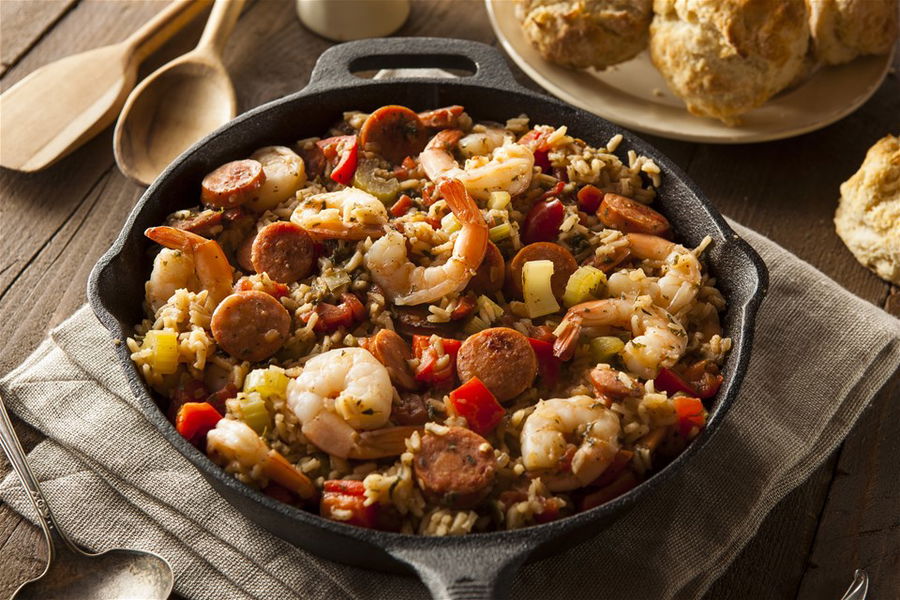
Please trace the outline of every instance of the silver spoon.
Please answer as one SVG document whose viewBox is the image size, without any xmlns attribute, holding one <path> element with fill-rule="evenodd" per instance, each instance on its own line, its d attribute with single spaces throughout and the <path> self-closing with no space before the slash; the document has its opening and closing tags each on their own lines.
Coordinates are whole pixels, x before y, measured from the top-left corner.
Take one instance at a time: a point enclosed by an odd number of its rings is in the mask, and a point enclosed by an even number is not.
<svg viewBox="0 0 900 600">
<path fill-rule="evenodd" d="M 12 597 L 16 599 L 67 600 L 81 600 L 119 598 L 163 600 L 169 597 L 174 581 L 172 569 L 166 560 L 154 553 L 125 549 L 113 549 L 97 554 L 85 552 L 67 537 L 58 525 L 30 467 L 7 414 L 3 401 L 0 396 L 0 445 L 12 464 L 32 502 L 48 541 L 49 553 L 47 566 L 42 574 L 19 587 Z"/>
</svg>

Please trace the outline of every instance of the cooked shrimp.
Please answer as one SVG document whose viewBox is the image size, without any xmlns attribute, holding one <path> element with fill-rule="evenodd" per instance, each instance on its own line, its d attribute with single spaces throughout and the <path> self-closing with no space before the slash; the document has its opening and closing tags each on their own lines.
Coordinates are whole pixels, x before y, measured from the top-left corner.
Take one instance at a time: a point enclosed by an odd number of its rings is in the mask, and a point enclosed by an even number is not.
<svg viewBox="0 0 900 600">
<path fill-rule="evenodd" d="M 626 235 L 632 255 L 638 258 L 659 261 L 664 261 L 663 274 L 658 280 L 659 296 L 656 303 L 676 315 L 689 305 L 695 298 L 701 284 L 701 266 L 695 254 L 683 246 L 657 236 L 637 233 L 630 233 Z"/>
<path fill-rule="evenodd" d="M 293 492 L 305 499 L 313 497 L 316 493 L 316 489 L 308 477 L 294 467 L 277 451 L 269 448 L 263 440 L 247 425 L 241 421 L 230 419 L 221 419 L 214 428 L 207 433 L 207 455 L 218 465 L 235 470 L 248 470 L 258 467 L 264 476 Z"/>
<path fill-rule="evenodd" d="M 460 181 L 449 179 L 440 183 L 438 188 L 462 226 L 455 239 L 452 256 L 445 264 L 427 267 L 414 265 L 407 257 L 406 240 L 400 232 L 392 231 L 374 243 L 366 255 L 366 265 L 375 281 L 385 292 L 395 305 L 415 305 L 434 301 L 465 288 L 484 258 L 488 239 L 488 227 L 479 209 Z"/>
<path fill-rule="evenodd" d="M 397 455 L 405 450 L 404 440 L 417 428 L 413 427 L 385 427 L 390 417 L 393 393 L 388 371 L 369 351 L 361 348 L 345 348 L 332 350 L 314 357 L 308 361 L 299 377 L 289 383 L 287 390 L 287 403 L 300 422 L 304 436 L 317 447 L 331 455 L 343 458 L 371 459 Z"/>
<path fill-rule="evenodd" d="M 513 135 L 501 127 L 481 127 L 482 131 L 476 131 L 466 135 L 459 140 L 458 145 L 460 151 L 464 157 L 469 158 L 478 155 L 486 155 L 491 153 L 497 148 L 514 141 Z"/>
<path fill-rule="evenodd" d="M 687 335 L 683 327 L 668 311 L 649 302 L 649 297 L 643 296 L 636 299 L 613 298 L 582 303 L 570 308 L 555 332 L 558 336 L 554 346 L 554 355 L 564 359 L 570 357 L 577 343 L 582 326 L 610 326 L 630 328 L 634 337 L 627 343 L 622 351 L 622 358 L 629 371 L 645 379 L 653 379 L 661 366 L 669 367 L 675 364 L 686 351 Z"/>
<path fill-rule="evenodd" d="M 557 398 L 540 401 L 524 423 L 520 438 L 523 463 L 528 473 L 540 477 L 550 491 L 566 491 L 583 487 L 598 478 L 612 461 L 619 449 L 618 435 L 620 430 L 619 418 L 600 400 L 586 396 L 577 396 L 569 398 Z M 561 465 L 573 446 L 578 446 L 571 455 L 571 467 L 560 471 Z M 578 444 L 572 444 L 572 439 L 578 439 Z"/>
<path fill-rule="evenodd" d="M 302 201 L 294 211 L 291 217 L 292 222 L 319 237 L 352 240 L 362 240 L 368 237 L 376 238 L 384 234 L 384 226 L 388 221 L 388 215 L 383 203 L 374 196 L 359 189 L 350 187 L 339 191 L 314 195 Z"/>
<path fill-rule="evenodd" d="M 460 167 L 453 156 L 452 149 L 460 140 L 463 133 L 459 130 L 445 129 L 435 135 L 420 155 L 419 160 L 427 176 L 433 181 L 446 178 L 458 179 L 464 184 L 468 192 L 478 199 L 488 199 L 492 191 L 506 191 L 513 195 L 523 192 L 530 186 L 534 168 L 534 155 L 527 147 L 514 143 L 504 145 L 494 149 L 490 157 L 480 156 L 467 160 L 464 168 Z"/>
<path fill-rule="evenodd" d="M 170 249 L 181 251 L 181 256 L 171 253 L 161 253 L 154 262 L 153 271 L 146 287 L 146 292 L 154 311 L 165 303 L 175 290 L 184 288 L 194 292 L 207 289 L 211 301 L 216 305 L 232 292 L 233 278 L 233 270 L 222 249 L 217 242 L 187 231 L 166 226 L 147 228 L 145 235 L 152 240 Z"/>
<path fill-rule="evenodd" d="M 255 211 L 260 213 L 273 208 L 288 198 L 294 196 L 295 192 L 306 184 L 307 179 L 304 162 L 301 157 L 289 148 L 282 146 L 268 146 L 255 151 L 250 158 L 261 163 L 265 176 L 265 181 L 248 202 L 248 206 Z"/>
</svg>

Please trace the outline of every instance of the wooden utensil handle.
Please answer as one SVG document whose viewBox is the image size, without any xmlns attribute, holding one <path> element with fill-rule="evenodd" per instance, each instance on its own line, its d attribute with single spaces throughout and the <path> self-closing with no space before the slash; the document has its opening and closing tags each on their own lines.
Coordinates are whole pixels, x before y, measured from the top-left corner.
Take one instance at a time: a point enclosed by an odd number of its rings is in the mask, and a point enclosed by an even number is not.
<svg viewBox="0 0 900 600">
<path fill-rule="evenodd" d="M 216 0 L 197 48 L 208 48 L 220 56 L 227 40 L 241 13 L 245 0 Z"/>
<path fill-rule="evenodd" d="M 123 42 L 130 45 L 135 58 L 138 63 L 151 54 L 210 5 L 213 0 L 176 0 Z"/>
</svg>

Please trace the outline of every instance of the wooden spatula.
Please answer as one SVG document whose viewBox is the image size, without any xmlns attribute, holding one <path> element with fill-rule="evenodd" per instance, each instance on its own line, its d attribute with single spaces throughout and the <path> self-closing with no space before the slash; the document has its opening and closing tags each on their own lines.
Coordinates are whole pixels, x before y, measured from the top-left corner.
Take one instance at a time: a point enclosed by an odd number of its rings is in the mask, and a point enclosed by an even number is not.
<svg viewBox="0 0 900 600">
<path fill-rule="evenodd" d="M 207 7 L 212 0 L 176 0 L 125 41 L 65 58 L 40 68 L 26 77 L 0 96 L 0 166 L 21 171 L 32 172 L 49 166 L 90 139 L 114 121 L 136 82 L 138 66 L 142 61 Z"/>
</svg>

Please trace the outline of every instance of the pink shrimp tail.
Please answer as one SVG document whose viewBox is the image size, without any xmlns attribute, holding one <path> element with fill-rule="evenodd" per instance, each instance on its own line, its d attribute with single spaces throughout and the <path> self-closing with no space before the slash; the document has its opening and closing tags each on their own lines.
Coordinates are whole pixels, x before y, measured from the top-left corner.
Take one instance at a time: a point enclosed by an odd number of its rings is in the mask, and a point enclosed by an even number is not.
<svg viewBox="0 0 900 600">
<path fill-rule="evenodd" d="M 581 318 L 573 313 L 569 313 L 564 318 L 562 324 L 562 331 L 555 341 L 553 347 L 553 354 L 561 360 L 566 361 L 572 358 L 581 330 Z"/>
<path fill-rule="evenodd" d="M 430 150 L 448 151 L 452 149 L 463 136 L 463 131 L 456 129 L 445 129 L 438 132 L 427 144 L 424 151 L 426 152 Z"/>
<path fill-rule="evenodd" d="M 205 238 L 191 232 L 167 226 L 158 226 L 149 228 L 145 230 L 145 236 L 165 247 L 185 251 L 193 250 L 201 244 L 210 241 Z"/>
<path fill-rule="evenodd" d="M 466 224 L 480 226 L 486 228 L 486 224 L 480 210 L 474 200 L 468 193 L 463 183 L 457 179 L 444 179 L 438 185 L 438 191 L 445 200 L 453 213 L 457 217 L 461 223 Z"/>
</svg>

